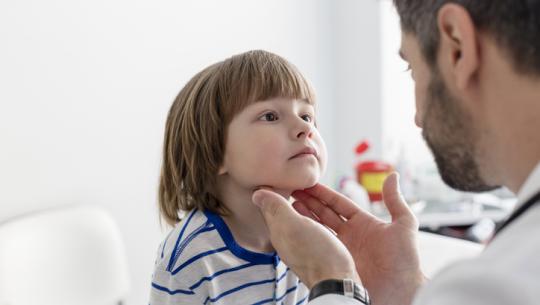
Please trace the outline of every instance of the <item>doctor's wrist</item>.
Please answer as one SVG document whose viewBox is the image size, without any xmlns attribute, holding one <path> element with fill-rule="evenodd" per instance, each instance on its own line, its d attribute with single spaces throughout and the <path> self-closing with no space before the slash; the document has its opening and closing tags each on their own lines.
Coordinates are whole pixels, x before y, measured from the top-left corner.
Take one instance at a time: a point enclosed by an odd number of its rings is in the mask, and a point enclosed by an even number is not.
<svg viewBox="0 0 540 305">
<path fill-rule="evenodd" d="M 361 283 L 361 280 L 359 276 L 354 267 L 346 268 L 346 271 L 338 270 L 321 270 L 317 271 L 312 269 L 312 272 L 309 272 L 307 278 L 304 279 L 304 283 L 310 290 L 317 284 L 323 281 L 330 279 L 350 279 L 357 283 Z"/>
</svg>

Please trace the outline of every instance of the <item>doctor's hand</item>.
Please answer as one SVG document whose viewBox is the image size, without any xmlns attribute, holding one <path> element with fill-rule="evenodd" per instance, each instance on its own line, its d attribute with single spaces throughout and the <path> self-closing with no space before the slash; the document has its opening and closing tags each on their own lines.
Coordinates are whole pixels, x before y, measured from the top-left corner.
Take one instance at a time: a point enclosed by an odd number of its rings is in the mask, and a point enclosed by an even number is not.
<svg viewBox="0 0 540 305">
<path fill-rule="evenodd" d="M 400 194 L 397 174 L 393 173 L 386 179 L 383 189 L 383 199 L 392 219 L 390 223 L 385 222 L 360 209 L 356 204 L 344 196 L 322 185 L 317 185 L 309 189 L 292 193 L 298 201 L 294 203 L 295 209 L 304 215 L 318 221 L 334 231 L 353 256 L 358 273 L 369 293 L 374 304 L 411 304 L 415 293 L 426 279 L 420 269 L 416 238 L 418 229 L 418 223 L 415 217 Z"/>
<path fill-rule="evenodd" d="M 269 190 L 262 189 L 254 192 L 252 200 L 259 207 L 268 227 L 272 244 L 282 259 L 310 289 L 317 283 L 327 279 L 352 279 L 358 283 L 359 279 L 352 256 L 342 242 L 331 232 L 321 224 L 296 212 L 287 200 L 280 195 Z"/>
</svg>

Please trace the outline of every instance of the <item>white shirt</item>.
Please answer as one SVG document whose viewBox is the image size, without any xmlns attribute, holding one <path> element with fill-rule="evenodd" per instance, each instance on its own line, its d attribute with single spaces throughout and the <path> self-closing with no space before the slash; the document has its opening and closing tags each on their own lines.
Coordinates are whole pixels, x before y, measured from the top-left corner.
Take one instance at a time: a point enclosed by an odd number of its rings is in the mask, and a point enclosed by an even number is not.
<svg viewBox="0 0 540 305">
<path fill-rule="evenodd" d="M 270 304 L 299 305 L 307 303 L 308 289 L 298 278 L 279 258 L 275 253 L 256 253 L 241 247 L 235 241 L 230 231 L 221 217 L 210 212 L 203 212 L 194 210 L 177 227 L 173 229 L 159 248 L 151 285 L 150 305 L 205 304 Z"/>
<path fill-rule="evenodd" d="M 478 305 L 504 305 L 509 304 L 532 305 L 540 304 L 540 203 L 532 207 L 503 230 L 486 248 L 478 257 L 458 262 L 445 268 L 418 292 L 413 303 L 415 305 L 453 305 L 457 304 Z M 518 207 L 540 190 L 540 162 L 527 179 L 518 193 Z M 309 305 L 358 305 L 358 302 L 340 295 L 326 295 L 313 300 Z"/>
</svg>

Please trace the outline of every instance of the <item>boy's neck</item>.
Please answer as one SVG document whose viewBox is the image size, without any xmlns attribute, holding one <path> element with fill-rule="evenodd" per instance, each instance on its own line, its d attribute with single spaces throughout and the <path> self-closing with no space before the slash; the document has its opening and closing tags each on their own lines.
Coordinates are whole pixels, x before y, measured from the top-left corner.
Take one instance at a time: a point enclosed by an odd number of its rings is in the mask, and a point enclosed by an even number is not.
<svg viewBox="0 0 540 305">
<path fill-rule="evenodd" d="M 222 217 L 229 228 L 236 242 L 242 247 L 255 252 L 269 253 L 274 251 L 264 219 L 259 209 L 253 204 L 251 199 L 254 190 L 244 189 L 231 181 L 226 181 L 221 186 L 221 199 L 224 205 L 230 210 L 230 214 Z M 286 198 L 290 197 L 291 192 L 276 191 Z"/>
</svg>

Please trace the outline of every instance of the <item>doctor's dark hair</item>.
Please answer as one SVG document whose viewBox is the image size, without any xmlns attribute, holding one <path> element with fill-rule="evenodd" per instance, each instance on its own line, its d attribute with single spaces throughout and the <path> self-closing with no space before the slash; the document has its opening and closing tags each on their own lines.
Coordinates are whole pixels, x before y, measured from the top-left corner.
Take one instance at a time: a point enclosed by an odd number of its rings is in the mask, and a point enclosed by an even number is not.
<svg viewBox="0 0 540 305">
<path fill-rule="evenodd" d="M 437 28 L 437 13 L 442 6 L 448 3 L 455 3 L 465 8 L 470 15 L 476 27 L 480 30 L 490 34 L 495 40 L 506 52 L 513 63 L 516 71 L 526 74 L 540 75 L 540 0 L 393 0 L 400 17 L 403 31 L 414 34 L 418 39 L 423 54 L 429 65 L 433 67 L 436 65 L 436 58 L 439 42 L 439 32 Z"/>
<path fill-rule="evenodd" d="M 252 103 L 278 97 L 305 99 L 311 104 L 315 103 L 314 93 L 309 83 L 293 65 L 283 58 L 270 52 L 255 50 L 240 54 L 209 66 L 194 76 L 181 90 L 170 108 L 166 122 L 161 173 L 159 183 L 158 198 L 161 217 L 172 227 L 179 222 L 183 213 L 196 208 L 210 211 L 223 215 L 229 212 L 219 199 L 217 184 L 218 172 L 224 158 L 227 127 L 236 114 Z"/>
</svg>

